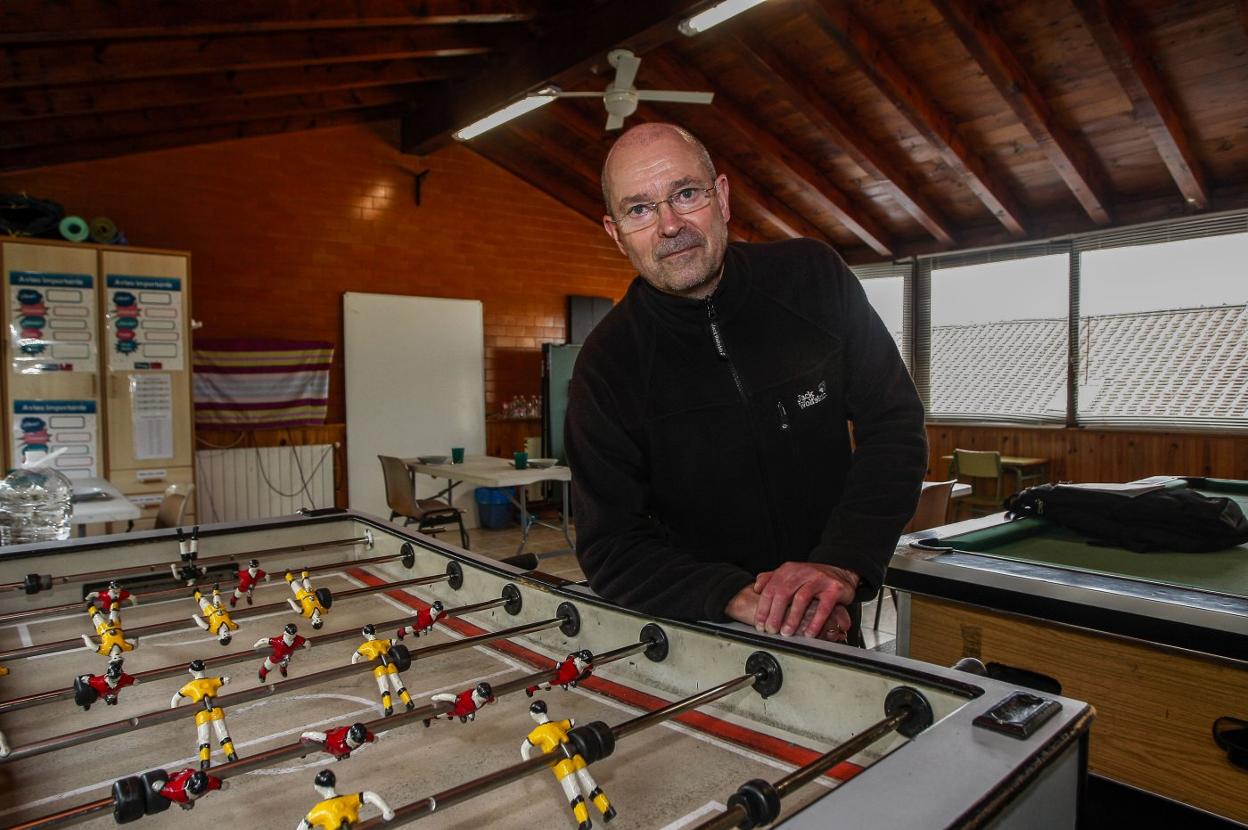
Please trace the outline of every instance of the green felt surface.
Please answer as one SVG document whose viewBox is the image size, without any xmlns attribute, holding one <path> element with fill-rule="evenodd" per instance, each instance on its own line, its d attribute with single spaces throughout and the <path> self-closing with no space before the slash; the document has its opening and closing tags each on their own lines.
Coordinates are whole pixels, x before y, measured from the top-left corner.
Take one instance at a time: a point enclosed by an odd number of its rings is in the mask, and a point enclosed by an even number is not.
<svg viewBox="0 0 1248 830">
<path fill-rule="evenodd" d="M 962 550 L 1007 559 L 1197 589 L 1248 598 L 1248 544 L 1212 553 L 1160 552 L 1137 553 L 1123 549 L 1089 544 L 1082 536 L 1039 519 L 1029 518 L 939 539 L 939 544 Z M 1216 480 L 1206 480 L 1197 491 L 1207 495 L 1232 497 L 1248 514 L 1248 482 Z"/>
</svg>

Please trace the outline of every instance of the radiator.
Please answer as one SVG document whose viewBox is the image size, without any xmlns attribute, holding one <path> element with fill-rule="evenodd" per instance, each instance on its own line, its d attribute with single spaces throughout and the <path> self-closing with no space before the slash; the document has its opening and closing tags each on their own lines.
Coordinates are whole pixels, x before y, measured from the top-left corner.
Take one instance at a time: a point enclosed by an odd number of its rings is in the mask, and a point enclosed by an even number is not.
<svg viewBox="0 0 1248 830">
<path fill-rule="evenodd" d="M 197 451 L 196 500 L 201 523 L 228 522 L 293 514 L 302 508 L 334 507 L 334 444 L 225 449 L 206 449 Z"/>
</svg>

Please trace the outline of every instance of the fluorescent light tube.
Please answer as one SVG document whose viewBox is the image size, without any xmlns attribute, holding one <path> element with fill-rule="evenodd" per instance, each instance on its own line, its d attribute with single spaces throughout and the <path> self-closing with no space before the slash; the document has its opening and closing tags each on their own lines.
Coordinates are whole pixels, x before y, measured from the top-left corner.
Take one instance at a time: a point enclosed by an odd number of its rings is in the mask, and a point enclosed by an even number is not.
<svg viewBox="0 0 1248 830">
<path fill-rule="evenodd" d="M 454 138 L 461 141 L 469 140 L 491 129 L 540 107 L 555 99 L 558 90 L 553 87 L 546 87 L 515 102 L 453 133 Z"/>
<path fill-rule="evenodd" d="M 765 0 L 726 0 L 681 22 L 678 26 L 678 31 L 687 36 L 692 36 L 705 31 L 718 24 L 759 4 Z"/>
</svg>

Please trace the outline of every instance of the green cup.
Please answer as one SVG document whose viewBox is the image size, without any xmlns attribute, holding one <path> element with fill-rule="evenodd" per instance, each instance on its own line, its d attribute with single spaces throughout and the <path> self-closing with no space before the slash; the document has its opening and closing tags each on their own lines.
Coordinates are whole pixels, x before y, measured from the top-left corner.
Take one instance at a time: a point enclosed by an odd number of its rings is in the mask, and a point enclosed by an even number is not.
<svg viewBox="0 0 1248 830">
<path fill-rule="evenodd" d="M 514 465 L 515 469 L 520 470 L 526 469 L 528 465 L 528 456 L 526 451 L 518 451 L 513 453 Z"/>
<path fill-rule="evenodd" d="M 465 451 L 463 447 L 456 447 L 451 449 L 451 459 L 453 464 L 463 464 Z"/>
</svg>

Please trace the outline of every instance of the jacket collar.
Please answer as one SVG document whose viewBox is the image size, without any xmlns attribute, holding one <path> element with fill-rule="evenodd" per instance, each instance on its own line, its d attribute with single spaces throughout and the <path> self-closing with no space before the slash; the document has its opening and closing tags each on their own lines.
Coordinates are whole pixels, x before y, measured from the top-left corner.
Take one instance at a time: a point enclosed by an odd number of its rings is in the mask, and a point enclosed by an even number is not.
<svg viewBox="0 0 1248 830">
<path fill-rule="evenodd" d="M 629 290 L 636 294 L 642 305 L 662 320 L 672 324 L 708 323 L 708 302 L 713 305 L 717 318 L 722 321 L 732 318 L 744 304 L 750 289 L 750 275 L 740 243 L 730 243 L 726 249 L 723 275 L 715 291 L 706 299 L 691 299 L 675 296 L 658 290 L 638 275 Z"/>
</svg>

